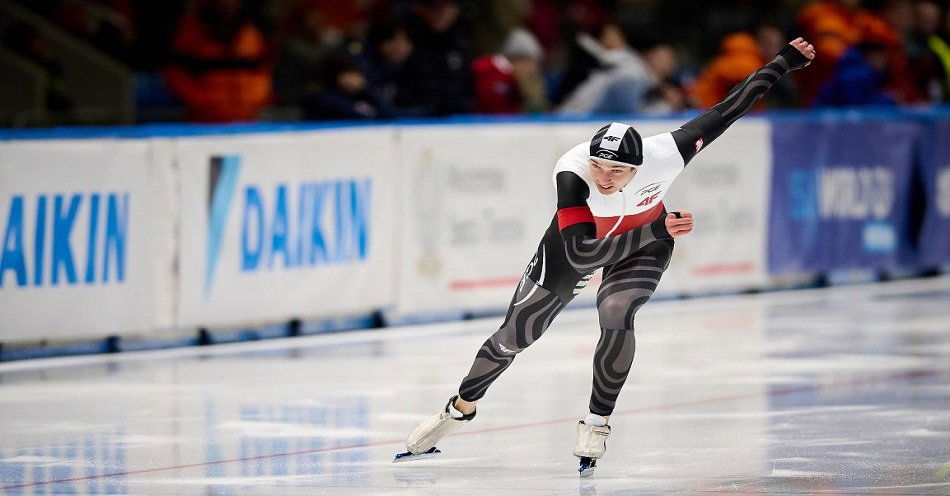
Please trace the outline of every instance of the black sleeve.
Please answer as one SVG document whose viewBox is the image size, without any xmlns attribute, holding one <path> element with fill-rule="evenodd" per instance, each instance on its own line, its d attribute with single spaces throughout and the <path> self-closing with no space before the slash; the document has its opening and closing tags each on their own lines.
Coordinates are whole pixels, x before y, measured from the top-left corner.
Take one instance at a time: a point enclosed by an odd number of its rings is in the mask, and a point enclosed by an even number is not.
<svg viewBox="0 0 950 496">
<path fill-rule="evenodd" d="M 672 239 L 665 226 L 665 214 L 659 220 L 610 238 L 596 239 L 596 226 L 594 222 L 578 222 L 560 230 L 567 259 L 571 266 L 580 273 L 587 273 L 609 264 L 617 262 L 644 248 L 651 243 L 660 239 Z M 557 174 L 556 178 L 559 216 L 563 209 L 587 208 L 589 213 L 589 208 L 587 202 L 590 192 L 586 183 L 574 173 L 565 171 Z"/>
<path fill-rule="evenodd" d="M 557 209 L 559 212 L 564 209 L 573 208 L 588 208 L 587 202 L 590 192 L 588 185 L 578 176 L 574 172 L 563 171 L 556 174 L 557 204 Z M 587 236 L 592 238 L 596 236 L 596 225 L 592 222 L 583 222 L 568 226 L 561 230 L 561 234 L 563 239 L 574 236 Z"/>
<path fill-rule="evenodd" d="M 686 164 L 703 148 L 707 146 L 724 132 L 731 124 L 751 110 L 754 106 L 779 79 L 791 71 L 803 68 L 811 62 L 797 49 L 790 45 L 786 45 L 773 60 L 752 74 L 741 83 L 732 89 L 726 98 L 721 102 L 672 133 L 674 140 Z"/>
</svg>

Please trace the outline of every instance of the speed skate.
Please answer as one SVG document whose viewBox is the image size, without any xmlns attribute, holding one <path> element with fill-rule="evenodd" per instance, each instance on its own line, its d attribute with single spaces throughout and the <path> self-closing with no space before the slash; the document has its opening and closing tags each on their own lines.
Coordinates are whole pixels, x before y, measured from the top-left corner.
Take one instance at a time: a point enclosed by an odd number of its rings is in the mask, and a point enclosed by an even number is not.
<svg viewBox="0 0 950 496">
<path fill-rule="evenodd" d="M 606 441 L 611 429 L 604 417 L 593 414 L 588 414 L 585 419 L 578 422 L 576 443 L 573 454 L 580 459 L 578 474 L 583 478 L 589 477 L 593 474 L 598 459 L 604 455 L 606 450 Z"/>
<path fill-rule="evenodd" d="M 435 446 L 444 436 L 456 430 L 475 417 L 475 412 L 468 414 L 463 414 L 455 408 L 454 403 L 458 396 L 453 396 L 441 411 L 424 420 L 411 431 L 406 440 L 407 451 L 397 454 L 394 459 L 394 463 L 434 457 L 442 452 Z"/>
</svg>

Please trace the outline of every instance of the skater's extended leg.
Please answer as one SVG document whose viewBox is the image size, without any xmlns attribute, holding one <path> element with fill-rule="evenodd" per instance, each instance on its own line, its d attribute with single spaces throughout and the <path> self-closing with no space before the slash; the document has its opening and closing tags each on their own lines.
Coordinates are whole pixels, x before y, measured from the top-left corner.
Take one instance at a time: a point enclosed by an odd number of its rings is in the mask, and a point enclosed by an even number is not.
<svg viewBox="0 0 950 496">
<path fill-rule="evenodd" d="M 435 444 L 445 435 L 468 422 L 475 416 L 475 403 L 482 397 L 493 382 L 512 362 L 515 356 L 540 338 L 559 312 L 589 280 L 589 274 L 582 274 L 575 270 L 566 259 L 555 219 L 546 233 L 532 261 L 527 268 L 515 293 L 502 326 L 486 340 L 478 352 L 468 374 L 461 383 L 458 396 L 452 398 L 440 412 L 425 420 L 413 429 L 406 441 L 408 452 L 396 456 L 399 461 L 436 451 Z"/>
<path fill-rule="evenodd" d="M 589 280 L 589 275 L 579 273 L 567 261 L 556 223 L 552 222 L 513 297 L 504 321 L 500 328 L 485 341 L 477 353 L 469 372 L 460 385 L 458 407 L 465 407 L 481 398 L 493 382 L 510 366 L 516 355 L 538 340 L 561 310 Z"/>
<path fill-rule="evenodd" d="M 468 374 L 463 380 L 459 389 L 460 398 L 470 402 L 476 401 L 482 397 L 496 378 L 510 366 L 516 355 L 528 347 L 539 338 L 564 306 L 557 296 L 529 281 L 535 292 L 521 303 L 510 307 L 506 318 L 501 328 L 485 341 L 477 353 L 473 364 Z"/>
</svg>

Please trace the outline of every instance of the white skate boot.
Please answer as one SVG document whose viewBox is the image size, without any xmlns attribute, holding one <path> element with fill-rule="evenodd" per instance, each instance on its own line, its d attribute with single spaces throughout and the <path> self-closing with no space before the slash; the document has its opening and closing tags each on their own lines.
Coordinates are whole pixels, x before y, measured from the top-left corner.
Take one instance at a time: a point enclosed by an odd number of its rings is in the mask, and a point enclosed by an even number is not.
<svg viewBox="0 0 950 496">
<path fill-rule="evenodd" d="M 581 477 L 588 477 L 592 475 L 598 459 L 604 456 L 606 449 L 606 440 L 610 433 L 611 428 L 606 423 L 606 418 L 593 414 L 588 414 L 584 420 L 578 422 L 576 443 L 573 454 L 580 458 L 579 472 Z"/>
<path fill-rule="evenodd" d="M 457 429 L 474 418 L 476 412 L 465 415 L 455 409 L 454 404 L 457 396 L 452 396 L 442 411 L 424 420 L 411 431 L 406 440 L 407 452 L 397 454 L 393 462 L 399 462 L 430 457 L 442 452 L 434 446 L 441 438 Z"/>
</svg>

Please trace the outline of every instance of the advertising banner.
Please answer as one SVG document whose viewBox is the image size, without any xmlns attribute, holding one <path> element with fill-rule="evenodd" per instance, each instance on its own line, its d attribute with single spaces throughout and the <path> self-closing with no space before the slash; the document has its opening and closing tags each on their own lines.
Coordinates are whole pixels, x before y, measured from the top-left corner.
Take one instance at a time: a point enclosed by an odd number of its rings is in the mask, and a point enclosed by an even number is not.
<svg viewBox="0 0 950 496">
<path fill-rule="evenodd" d="M 554 217 L 557 203 L 551 177 L 558 154 L 555 149 L 553 132 L 546 125 L 468 125 L 464 126 L 415 126 L 402 128 L 398 142 L 399 161 L 402 169 L 402 220 L 400 229 L 401 251 L 397 261 L 399 296 L 397 314 L 454 310 L 500 309 L 507 305 L 527 265 L 531 260 L 544 232 Z"/>
<path fill-rule="evenodd" d="M 332 132 L 298 132 L 203 138 L 177 139 L 182 211 L 179 259 L 179 317 L 182 326 L 227 326 L 286 321 L 291 319 L 343 316 L 376 310 L 392 303 L 394 228 L 398 220 L 392 128 L 339 129 Z"/>
<path fill-rule="evenodd" d="M 0 342 L 93 338 L 123 334 L 152 332 L 172 325 L 175 202 L 172 164 L 168 142 L 139 140 L 54 140 L 46 141 L 11 141 L 0 143 Z"/>
<path fill-rule="evenodd" d="M 769 228 L 769 270 L 774 274 L 846 269 L 900 267 L 902 254 L 907 254 L 906 236 L 913 157 L 919 127 L 912 123 L 881 120 L 859 122 L 839 120 L 831 121 L 806 120 L 776 123 L 773 132 L 773 155 L 774 159 Z"/>
<path fill-rule="evenodd" d="M 919 241 L 919 260 L 921 264 L 934 266 L 950 263 L 950 118 L 931 122 L 925 130 L 924 139 L 920 139 L 923 183 L 925 192 L 926 206 Z"/>
</svg>

